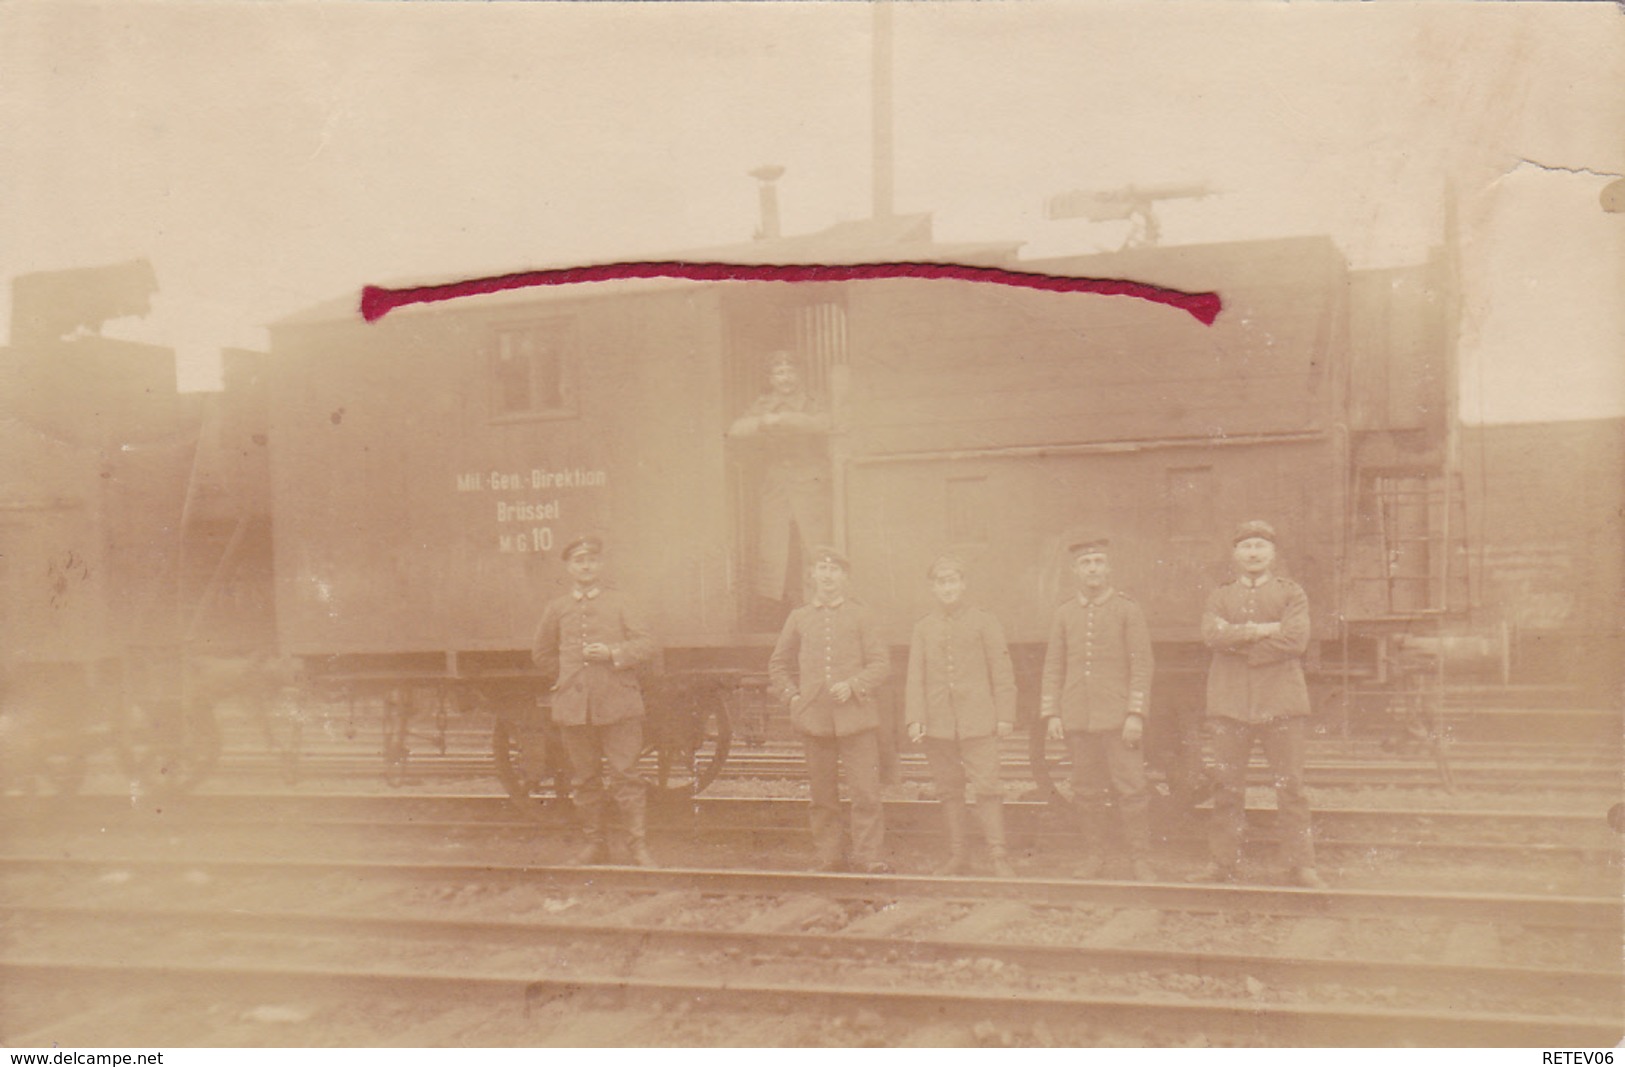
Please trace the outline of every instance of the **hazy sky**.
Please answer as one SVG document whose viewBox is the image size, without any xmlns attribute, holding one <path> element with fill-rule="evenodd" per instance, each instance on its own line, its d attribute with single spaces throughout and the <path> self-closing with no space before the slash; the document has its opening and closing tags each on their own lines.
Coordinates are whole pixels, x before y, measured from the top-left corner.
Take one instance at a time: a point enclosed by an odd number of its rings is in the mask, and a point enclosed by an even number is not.
<svg viewBox="0 0 1625 1067">
<path fill-rule="evenodd" d="M 101 5 L 10 0 L 0 13 L 0 276 L 148 257 L 163 289 L 153 316 L 108 331 L 179 346 L 193 375 L 220 345 L 264 346 L 263 324 L 302 306 L 395 279 L 496 273 L 536 266 L 637 257 L 748 239 L 757 223 L 753 166 L 781 163 L 784 229 L 801 233 L 870 212 L 870 5 L 861 3 L 510 4 L 130 2 Z M 1216 195 L 1164 204 L 1163 244 L 1328 233 L 1359 267 L 1418 262 L 1443 237 L 1446 192 L 1456 195 L 1463 233 L 1465 418 L 1498 421 L 1625 414 L 1625 215 L 1604 215 L 1597 197 L 1625 167 L 1625 15 L 1609 4 L 913 3 L 894 5 L 896 209 L 933 212 L 939 239 L 1026 239 L 1031 255 L 1113 249 L 1125 239 L 1123 224 L 1044 220 L 1044 199 L 1061 191 L 1200 182 Z"/>
</svg>

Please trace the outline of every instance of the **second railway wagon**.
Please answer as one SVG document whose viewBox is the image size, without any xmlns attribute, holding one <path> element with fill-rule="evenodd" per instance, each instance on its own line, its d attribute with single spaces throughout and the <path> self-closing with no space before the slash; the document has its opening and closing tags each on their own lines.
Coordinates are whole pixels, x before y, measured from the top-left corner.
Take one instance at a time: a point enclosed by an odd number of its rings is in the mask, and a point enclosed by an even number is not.
<svg viewBox="0 0 1625 1067">
<path fill-rule="evenodd" d="M 16 302 L 24 336 L 0 352 L 0 452 L 7 459 L 0 474 L 0 786 L 30 788 L 40 782 L 65 793 L 78 789 L 93 751 L 111 745 L 133 788 L 158 793 L 192 786 L 211 770 L 221 745 L 212 711 L 199 696 L 187 655 L 200 621 L 192 576 L 200 567 L 182 534 L 197 508 L 191 481 L 202 422 L 199 398 L 175 393 L 173 353 L 163 348 L 94 336 L 28 336 L 34 305 L 26 299 Z M 129 267 L 32 275 L 18 290 L 82 278 L 117 277 Z"/>
<path fill-rule="evenodd" d="M 980 249 L 981 263 L 1219 293 L 1225 308 L 1211 327 L 1172 307 L 1120 296 L 1045 293 L 986 283 L 898 279 L 827 283 L 634 281 L 523 290 L 400 309 L 368 325 L 347 300 L 274 325 L 269 409 L 279 638 L 284 652 L 347 684 L 430 685 L 487 702 L 510 728 L 537 716 L 527 643 L 543 602 L 567 587 L 558 549 L 579 532 L 606 536 L 614 579 L 646 608 L 665 656 L 655 704 L 678 706 L 685 731 L 760 671 L 789 602 L 762 597 L 757 460 L 726 433 L 764 387 L 769 352 L 792 352 L 830 417 L 817 449 L 826 466 L 832 538 L 853 560 L 853 590 L 877 612 L 901 665 L 912 622 L 930 608 L 924 566 L 944 549 L 967 557 L 974 596 L 1003 620 L 1019 664 L 1022 707 L 1032 715 L 1049 617 L 1070 590 L 1064 546 L 1086 528 L 1114 539 L 1116 582 L 1145 606 L 1158 650 L 1150 754 L 1175 780 L 1201 704 L 1199 617 L 1205 594 L 1227 576 L 1228 532 L 1244 518 L 1267 518 L 1281 531 L 1283 570 L 1306 587 L 1315 616 L 1311 661 L 1328 695 L 1393 683 L 1406 641 L 1438 640 L 1440 620 L 1465 607 L 1464 548 L 1452 444 L 1454 369 L 1441 258 L 1403 270 L 1353 271 L 1329 239 L 1308 238 L 1155 249 L 1019 264 L 1002 251 Z M 922 243 L 862 249 L 864 259 L 943 258 L 953 253 Z M 752 250 L 772 263 L 773 241 Z"/>
</svg>

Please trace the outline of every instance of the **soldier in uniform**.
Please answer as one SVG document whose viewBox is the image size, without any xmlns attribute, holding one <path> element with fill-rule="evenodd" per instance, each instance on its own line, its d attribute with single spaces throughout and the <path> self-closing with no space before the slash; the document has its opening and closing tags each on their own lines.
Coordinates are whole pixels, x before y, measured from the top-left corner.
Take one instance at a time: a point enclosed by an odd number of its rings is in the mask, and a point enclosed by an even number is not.
<svg viewBox="0 0 1625 1067">
<path fill-rule="evenodd" d="M 586 839 L 583 848 L 570 861 L 576 865 L 600 864 L 610 859 L 605 838 L 606 792 L 619 810 L 631 861 L 640 867 L 656 866 L 646 844 L 645 786 L 634 769 L 642 748 L 643 702 L 636 669 L 656 652 L 648 629 L 619 592 L 600 585 L 602 541 L 585 535 L 568 543 L 561 554 L 574 587 L 546 605 L 532 644 L 532 659 L 544 674 L 557 678 L 552 689 L 551 716 L 559 731 L 569 766 L 573 804 Z"/>
<path fill-rule="evenodd" d="M 820 871 L 833 872 L 851 869 L 879 875 L 891 871 L 882 858 L 884 828 L 880 788 L 877 689 L 889 673 L 888 652 L 870 612 L 847 595 L 849 563 L 837 550 L 822 545 L 812 551 L 813 601 L 794 610 L 787 619 L 769 660 L 770 681 L 776 693 L 789 704 L 792 721 L 805 746 L 811 793 L 810 821 Z M 851 855 L 845 849 L 839 798 L 839 776 L 843 764 L 851 800 Z"/>
<path fill-rule="evenodd" d="M 948 828 L 950 853 L 934 874 L 963 874 L 966 864 L 966 786 L 968 778 L 995 875 L 1015 877 L 1006 851 L 999 772 L 999 739 L 1011 735 L 1016 717 L 1016 689 L 1013 666 L 1002 628 L 993 613 L 964 604 L 964 563 L 954 556 L 939 557 L 926 572 L 939 606 L 915 625 L 912 635 L 905 693 L 905 717 L 910 741 L 923 743 Z"/>
<path fill-rule="evenodd" d="M 1262 745 L 1275 787 L 1279 835 L 1290 882 L 1318 890 L 1326 887 L 1315 869 L 1308 802 L 1303 783 L 1307 718 L 1311 710 L 1301 661 L 1311 639 L 1308 600 L 1300 585 L 1272 573 L 1276 552 L 1276 532 L 1266 521 L 1243 522 L 1233 536 L 1233 559 L 1240 576 L 1211 593 L 1202 618 L 1202 638 L 1213 653 L 1208 677 L 1206 716 L 1212 732 L 1216 787 L 1209 839 L 1211 862 L 1193 881 L 1230 881 L 1236 876 L 1245 816 L 1244 804 L 1247 767 L 1255 744 Z"/>
<path fill-rule="evenodd" d="M 1066 741 L 1072 765 L 1072 787 L 1084 840 L 1085 862 L 1073 873 L 1080 878 L 1097 878 L 1104 864 L 1104 844 L 1108 831 L 1108 802 L 1113 800 L 1135 879 L 1154 882 L 1158 875 L 1150 863 L 1149 802 L 1142 747 L 1153 664 L 1152 649 L 1144 613 L 1134 600 L 1111 586 L 1110 543 L 1105 537 L 1086 537 L 1069 546 L 1079 593 L 1056 608 L 1043 667 L 1040 713 L 1050 739 Z"/>
<path fill-rule="evenodd" d="M 769 387 L 728 430 L 730 440 L 749 443 L 761 461 L 756 534 L 757 559 L 753 577 L 757 594 L 771 601 L 798 604 L 802 601 L 801 577 L 812 546 L 829 540 L 832 531 L 830 474 L 825 436 L 830 428 L 829 415 L 803 385 L 799 367 L 790 353 L 779 350 L 768 355 Z"/>
</svg>

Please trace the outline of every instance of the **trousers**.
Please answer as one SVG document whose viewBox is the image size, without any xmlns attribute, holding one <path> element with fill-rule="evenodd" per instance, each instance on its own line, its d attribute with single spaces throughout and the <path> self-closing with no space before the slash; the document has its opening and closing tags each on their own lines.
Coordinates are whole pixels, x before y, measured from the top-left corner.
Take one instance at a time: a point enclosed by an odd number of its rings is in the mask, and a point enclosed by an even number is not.
<svg viewBox="0 0 1625 1067">
<path fill-rule="evenodd" d="M 635 718 L 605 725 L 566 725 L 558 727 L 569 767 L 573 805 L 589 836 L 601 833 L 604 802 L 607 795 L 619 810 L 624 824 L 640 834 L 644 808 L 645 786 L 635 770 L 642 747 L 642 719 Z"/>
<path fill-rule="evenodd" d="M 1125 844 L 1131 857 L 1144 859 L 1150 851 L 1149 816 L 1149 797 L 1142 750 L 1124 743 L 1120 730 L 1086 731 L 1068 730 L 1065 735 L 1072 766 L 1071 785 L 1087 847 L 1102 849 L 1107 832 L 1107 809 L 1114 802 Z"/>
<path fill-rule="evenodd" d="M 930 773 L 941 797 L 946 798 L 953 796 L 963 798 L 967 780 L 975 797 L 1001 796 L 999 765 L 998 738 L 990 736 L 982 738 L 960 739 L 925 738 L 924 743 Z"/>
<path fill-rule="evenodd" d="M 878 730 L 870 729 L 839 737 L 802 734 L 811 793 L 810 824 L 819 866 L 834 867 L 846 861 L 845 834 L 840 807 L 840 774 L 843 767 L 851 800 L 851 863 L 860 867 L 881 861 L 884 831 L 879 769 Z"/>
<path fill-rule="evenodd" d="M 1306 748 L 1306 717 L 1285 715 L 1254 724 L 1215 715 L 1209 719 L 1213 744 L 1216 786 L 1209 837 L 1210 856 L 1216 864 L 1229 868 L 1238 864 L 1245 823 L 1245 792 L 1248 765 L 1255 745 L 1262 747 L 1269 769 L 1277 803 L 1277 826 L 1283 863 L 1289 867 L 1313 867 L 1315 862 L 1312 842 L 1310 807 L 1303 783 Z"/>
</svg>

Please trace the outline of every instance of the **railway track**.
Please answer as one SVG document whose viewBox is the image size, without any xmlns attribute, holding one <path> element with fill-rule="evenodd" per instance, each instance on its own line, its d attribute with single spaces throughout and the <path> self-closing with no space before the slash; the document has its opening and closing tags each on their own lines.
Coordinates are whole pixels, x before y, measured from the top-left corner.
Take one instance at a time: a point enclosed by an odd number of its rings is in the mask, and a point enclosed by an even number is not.
<svg viewBox="0 0 1625 1067">
<path fill-rule="evenodd" d="M 766 784 L 770 796 L 667 796 L 652 809 L 653 845 L 669 870 L 554 867 L 574 842 L 567 803 L 501 797 L 486 754 L 456 747 L 412 763 L 417 789 L 382 789 L 379 756 L 359 740 L 327 743 L 301 756 L 303 783 L 266 788 L 286 763 L 232 747 L 214 778 L 190 796 L 132 796 L 115 782 L 98 795 L 0 798 L 7 833 L 0 843 L 0 1038 L 13 1045 L 824 1045 L 1613 1045 L 1625 1029 L 1620 963 L 1620 837 L 1606 827 L 1606 801 L 1619 795 L 1618 754 L 1606 747 L 1476 745 L 1452 758 L 1490 782 L 1469 808 L 1396 807 L 1406 766 L 1431 785 L 1431 764 L 1368 748 L 1321 746 L 1313 764 L 1321 787 L 1350 771 L 1350 804 L 1316 811 L 1317 841 L 1330 892 L 1272 887 L 1271 810 L 1250 810 L 1246 884 L 1203 886 L 1174 881 L 1201 861 L 1201 813 L 1158 809 L 1160 883 L 1069 879 L 1076 848 L 1063 805 L 1047 801 L 1007 805 L 1020 879 L 807 874 L 806 801 L 794 798 L 803 763 L 793 745 L 747 749 L 727 765 L 734 785 Z M 943 850 L 938 806 L 926 800 L 888 800 L 888 840 L 900 870 L 927 870 Z M 898 793 L 918 795 L 925 768 L 908 753 Z M 1026 779 L 1024 744 L 1007 747 L 1008 778 Z"/>
<path fill-rule="evenodd" d="M 114 862 L 133 855 L 159 858 L 350 857 L 397 861 L 418 857 L 483 855 L 513 861 L 548 862 L 565 854 L 574 842 L 573 816 L 566 803 L 531 804 L 523 815 L 507 799 L 488 796 L 257 795 L 191 796 L 140 812 L 120 797 L 80 797 L 53 807 L 13 803 L 0 806 L 9 827 L 6 855 L 55 855 Z M 1618 880 L 1621 841 L 1598 811 L 1590 814 L 1477 811 L 1386 811 L 1327 809 L 1315 812 L 1321 869 L 1339 886 L 1443 885 L 1469 866 L 1530 891 L 1604 891 Z M 690 857 L 689 866 L 792 869 L 806 865 L 811 851 L 804 800 L 699 798 L 652 806 L 652 840 L 659 855 Z M 1007 804 L 1010 839 L 1019 871 L 1027 878 L 1065 877 L 1077 860 L 1077 839 L 1071 821 L 1049 804 Z M 905 871 L 930 871 L 945 851 L 940 810 L 933 802 L 888 802 L 888 850 L 893 863 Z M 1197 870 L 1204 858 L 1203 811 L 1181 819 L 1158 818 L 1154 860 L 1169 878 Z M 1253 881 L 1276 879 L 1272 809 L 1250 811 L 1244 870 Z"/>
<path fill-rule="evenodd" d="M 444 753 L 431 749 L 387 765 L 377 750 L 355 745 L 318 748 L 289 757 L 251 748 L 227 751 L 215 776 L 262 780 L 329 780 L 386 778 L 392 783 L 491 778 L 494 774 L 487 738 L 483 747 L 452 747 Z M 1577 750 L 1523 746 L 1475 745 L 1472 749 L 1450 750 L 1450 788 L 1456 791 L 1519 793 L 1536 790 L 1564 793 L 1619 792 L 1622 782 L 1619 754 L 1591 747 Z M 1437 763 L 1430 755 L 1397 756 L 1371 744 L 1313 753 L 1305 771 L 1309 788 L 1436 788 L 1445 784 Z M 721 769 L 721 783 L 803 781 L 806 763 L 794 745 L 753 750 L 737 745 Z M 930 777 L 922 756 L 904 752 L 897 763 L 902 780 L 926 783 Z M 1032 773 L 1025 752 L 1006 751 L 1003 765 L 1006 779 L 1030 782 Z M 1267 766 L 1255 759 L 1251 772 L 1255 784 L 1267 781 Z M 1049 772 L 1059 781 L 1068 773 L 1064 759 L 1052 762 Z"/>
<path fill-rule="evenodd" d="M 493 997 L 491 1027 L 546 1044 L 548 1026 L 587 1010 L 648 1020 L 715 1011 L 781 1019 L 780 1043 L 796 1043 L 795 1023 L 842 1014 L 879 1044 L 945 1039 L 944 1026 L 961 1031 L 952 1043 L 1174 1043 L 1519 1045 L 1613 1043 L 1620 1019 L 1617 900 L 1488 894 L 1320 893 L 1268 888 L 849 876 L 710 870 L 563 869 L 493 864 L 383 864 L 344 862 L 122 863 L 123 880 L 108 881 L 108 864 L 12 857 L 0 869 L 8 880 L 29 874 L 53 882 L 52 903 L 5 908 L 8 938 L 0 973 L 39 987 L 110 988 L 137 981 L 152 995 L 245 1003 L 280 998 L 315 1017 L 325 998 L 403 997 L 433 1005 Z M 87 1043 L 38 1018 L 4 1020 L 12 1044 Z M 176 1034 L 197 1034 L 208 1043 L 210 1019 L 177 1019 Z"/>
<path fill-rule="evenodd" d="M 1620 787 L 1621 777 L 1616 765 L 1533 765 L 1508 761 L 1468 765 L 1454 760 L 1451 767 L 1454 788 L 1464 790 L 1514 792 L 1536 789 L 1564 792 L 1601 792 Z M 1437 787 L 1442 778 L 1432 761 L 1362 760 L 1332 761 L 1310 761 L 1304 777 L 1309 788 Z M 760 757 L 730 757 L 723 773 L 723 780 L 798 781 L 805 777 L 805 765 L 800 756 L 768 756 Z M 926 782 L 929 776 L 922 762 L 904 762 L 904 778 Z M 1252 785 L 1268 782 L 1268 767 L 1258 760 L 1249 768 Z M 1007 776 L 1019 779 L 1029 774 L 1025 760 L 1006 764 Z M 1058 763 L 1051 770 L 1058 780 L 1065 780 L 1066 764 Z"/>
<path fill-rule="evenodd" d="M 559 832 L 571 828 L 574 817 L 567 803 L 555 800 L 516 802 L 508 798 L 470 794 L 403 797 L 387 794 L 327 793 L 203 794 L 157 801 L 144 808 L 122 797 L 88 796 L 58 799 L 46 804 L 10 798 L 0 801 L 0 815 L 13 827 L 13 840 L 31 826 L 50 834 L 81 827 L 102 835 L 113 825 L 125 833 L 273 829 L 294 824 L 306 830 L 367 832 L 395 829 L 424 834 L 475 832 L 516 833 L 538 824 Z M 1313 815 L 1318 838 L 1324 844 L 1350 848 L 1415 846 L 1606 855 L 1619 849 L 1619 835 L 1608 828 L 1605 812 L 1318 808 Z M 806 829 L 806 801 L 795 798 L 656 797 L 650 806 L 653 826 L 686 834 L 794 834 Z M 1039 841 L 1069 840 L 1074 834 L 1065 813 L 1046 803 L 1014 802 L 1004 805 L 1010 834 Z M 933 801 L 887 801 L 885 807 L 888 832 L 934 838 L 942 834 L 942 811 Z M 1202 827 L 1205 810 L 1184 813 L 1153 807 L 1168 840 Z M 1256 807 L 1248 812 L 1249 825 L 1261 840 L 1273 840 L 1274 809 Z"/>
<path fill-rule="evenodd" d="M 1490 740 L 1474 740 L 1469 718 L 1446 748 L 1446 765 L 1415 739 L 1330 733 L 1311 742 L 1307 778 L 1310 788 L 1323 790 L 1442 789 L 1449 793 L 1524 794 L 1534 791 L 1584 797 L 1590 794 L 1620 794 L 1625 753 L 1620 743 L 1620 712 L 1601 709 L 1539 708 L 1480 708 L 1451 714 L 1497 718 Z M 308 708 L 299 729 L 278 738 L 228 705 L 220 716 L 224 751 L 208 784 L 382 781 L 393 787 L 490 780 L 497 775 L 491 751 L 491 721 L 484 716 L 455 715 L 443 722 L 432 717 L 386 737 L 377 711 L 318 705 Z M 805 780 L 804 761 L 798 745 L 769 731 L 758 737 L 747 722 L 736 723 L 732 749 L 712 793 L 735 794 Z M 1045 774 L 1031 767 L 1028 737 L 1016 736 L 1003 745 L 1004 777 L 1010 782 L 1062 782 L 1067 772 L 1063 745 L 1048 745 Z M 904 745 L 895 764 L 898 780 L 928 789 L 929 776 L 922 754 Z M 1524 735 L 1556 738 L 1545 725 L 1553 714 L 1583 721 L 1598 740 L 1526 740 Z M 100 773 L 105 788 L 111 768 L 92 764 L 92 789 Z M 1261 760 L 1254 760 L 1253 781 L 1263 784 L 1268 774 Z M 1502 729 L 1506 717 L 1533 728 Z"/>
</svg>

